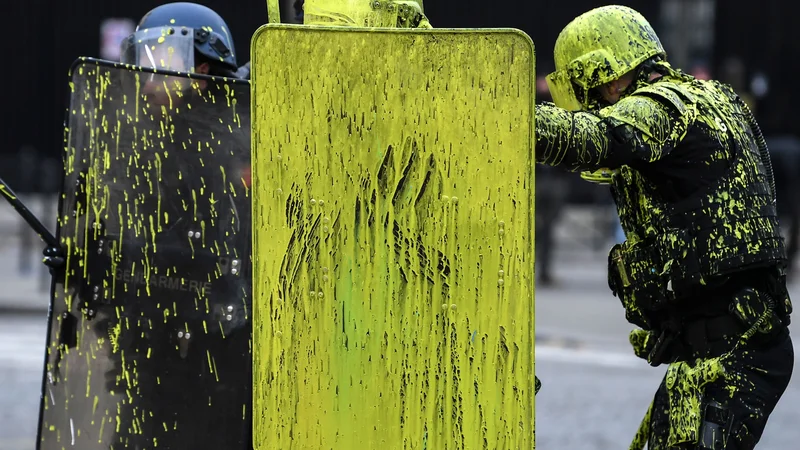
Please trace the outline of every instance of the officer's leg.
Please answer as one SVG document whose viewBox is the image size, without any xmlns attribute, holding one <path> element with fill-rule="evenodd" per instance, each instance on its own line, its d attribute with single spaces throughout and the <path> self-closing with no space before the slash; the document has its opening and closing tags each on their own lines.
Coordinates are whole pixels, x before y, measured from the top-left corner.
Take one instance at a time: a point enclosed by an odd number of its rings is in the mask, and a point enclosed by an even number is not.
<svg viewBox="0 0 800 450">
<path fill-rule="evenodd" d="M 540 282 L 544 285 L 552 284 L 552 251 L 554 234 L 553 229 L 555 221 L 555 205 L 551 202 L 543 202 L 542 207 L 536 209 L 536 258 L 539 277 Z"/>
<path fill-rule="evenodd" d="M 650 418 L 647 449 L 650 450 L 664 450 L 668 449 L 667 440 L 670 425 L 669 420 L 669 407 L 665 376 L 658 388 L 654 396 Z"/>
<path fill-rule="evenodd" d="M 786 388 L 791 378 L 794 361 L 793 347 L 788 332 L 785 328 L 779 335 L 771 338 L 759 334 L 744 345 L 731 352 L 724 360 L 724 375 L 704 386 L 699 396 L 702 401 L 696 406 L 677 403 L 685 399 L 687 380 L 676 380 L 670 390 L 663 380 L 654 398 L 649 426 L 648 450 L 684 449 L 689 450 L 751 450 L 760 439 L 770 415 Z M 697 414 L 701 417 L 696 441 L 670 445 L 670 433 L 678 442 L 692 433 L 686 427 L 690 425 L 689 415 Z M 695 379 L 687 384 L 695 385 L 699 380 Z M 673 396 L 673 405 L 669 404 Z"/>
<path fill-rule="evenodd" d="M 552 273 L 553 251 L 555 244 L 555 228 L 558 223 L 561 213 L 568 198 L 569 183 L 563 174 L 539 169 L 541 175 L 537 174 L 536 213 L 535 234 L 536 246 L 536 268 L 539 280 L 545 286 L 553 283 Z"/>
<path fill-rule="evenodd" d="M 752 450 L 761 437 L 770 414 L 783 394 L 791 378 L 794 362 L 793 345 L 786 330 L 777 337 L 767 342 L 760 342 L 756 336 L 753 342 L 735 351 L 725 365 L 726 373 L 725 377 L 707 386 L 702 404 L 704 415 L 700 431 L 700 442 L 697 448 L 705 450 Z"/>
</svg>

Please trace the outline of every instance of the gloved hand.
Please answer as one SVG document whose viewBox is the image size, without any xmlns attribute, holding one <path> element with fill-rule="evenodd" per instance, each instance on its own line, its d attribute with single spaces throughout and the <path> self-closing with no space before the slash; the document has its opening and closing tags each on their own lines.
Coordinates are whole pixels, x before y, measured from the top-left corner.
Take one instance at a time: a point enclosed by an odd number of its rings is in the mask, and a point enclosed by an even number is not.
<svg viewBox="0 0 800 450">
<path fill-rule="evenodd" d="M 598 184 L 603 185 L 607 185 L 611 183 L 613 175 L 617 171 L 606 168 L 602 168 L 595 171 L 584 171 L 580 173 L 581 178 L 587 181 Z"/>
<path fill-rule="evenodd" d="M 541 388 L 541 381 L 535 375 L 535 394 L 537 394 Z"/>
<path fill-rule="evenodd" d="M 394 5 L 399 9 L 398 14 L 398 27 L 403 28 L 412 28 L 431 29 L 433 28 L 428 19 L 424 14 L 419 2 L 415 0 L 394 0 Z"/>
<path fill-rule="evenodd" d="M 632 330 L 629 336 L 629 340 L 637 357 L 647 360 L 649 355 L 653 348 L 658 337 L 654 332 L 636 328 L 636 329 Z"/>
<path fill-rule="evenodd" d="M 249 60 L 245 65 L 241 66 L 234 74 L 235 77 L 241 79 L 249 80 L 250 78 L 251 67 L 251 63 Z"/>
</svg>

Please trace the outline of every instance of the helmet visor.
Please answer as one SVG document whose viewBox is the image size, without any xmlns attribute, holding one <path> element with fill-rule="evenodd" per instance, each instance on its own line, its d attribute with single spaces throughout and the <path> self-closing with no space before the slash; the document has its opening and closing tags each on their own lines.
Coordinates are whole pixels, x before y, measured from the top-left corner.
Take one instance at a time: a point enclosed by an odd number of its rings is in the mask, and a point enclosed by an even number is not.
<svg viewBox="0 0 800 450">
<path fill-rule="evenodd" d="M 159 27 L 139 30 L 123 41 L 121 48 L 121 62 L 127 64 L 160 70 L 166 70 L 182 72 L 194 72 L 194 30 L 183 27 Z"/>
<path fill-rule="evenodd" d="M 546 79 L 554 104 L 559 107 L 572 111 L 582 110 L 582 106 L 576 95 L 572 80 L 566 71 L 560 70 L 549 74 Z"/>
</svg>

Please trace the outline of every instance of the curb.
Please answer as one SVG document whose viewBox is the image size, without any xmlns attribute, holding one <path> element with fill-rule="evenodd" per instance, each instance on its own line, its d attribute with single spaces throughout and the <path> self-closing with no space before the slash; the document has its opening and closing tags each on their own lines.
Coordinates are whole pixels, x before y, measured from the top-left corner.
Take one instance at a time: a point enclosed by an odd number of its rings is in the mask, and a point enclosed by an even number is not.
<svg viewBox="0 0 800 450">
<path fill-rule="evenodd" d="M 535 346 L 543 346 L 570 349 L 584 349 L 588 348 L 587 343 L 578 339 L 547 334 L 539 334 L 537 333 L 535 337 Z"/>
<path fill-rule="evenodd" d="M 0 315 L 45 315 L 49 314 L 50 307 L 49 302 L 46 306 L 38 305 L 5 304 L 0 303 Z"/>
<path fill-rule="evenodd" d="M 13 295 L 13 292 L 5 292 L 0 295 L 0 314 L 23 314 L 27 315 L 40 314 L 45 314 L 50 310 L 51 302 L 49 288 L 47 291 L 33 293 L 29 291 L 24 293 L 16 292 L 23 295 Z"/>
</svg>

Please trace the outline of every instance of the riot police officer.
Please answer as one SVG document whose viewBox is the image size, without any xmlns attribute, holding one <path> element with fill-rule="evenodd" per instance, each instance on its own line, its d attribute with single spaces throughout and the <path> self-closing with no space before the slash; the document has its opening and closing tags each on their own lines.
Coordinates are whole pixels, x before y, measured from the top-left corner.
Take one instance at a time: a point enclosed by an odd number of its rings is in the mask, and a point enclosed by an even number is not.
<svg viewBox="0 0 800 450">
<path fill-rule="evenodd" d="M 127 226 L 120 265 L 133 267 L 143 254 L 160 272 L 178 279 L 203 281 L 169 290 L 169 280 L 151 287 L 148 295 L 136 286 L 135 268 L 123 270 L 119 280 L 128 286 L 118 292 L 114 300 L 125 304 L 122 325 L 118 325 L 115 317 L 95 325 L 102 334 L 115 325 L 119 330 L 118 344 L 122 351 L 112 354 L 113 367 L 106 374 L 108 392 L 129 392 L 118 408 L 119 425 L 113 438 L 114 443 L 140 449 L 157 444 L 165 448 L 198 448 L 250 446 L 251 406 L 250 313 L 251 309 L 249 247 L 250 233 L 250 199 L 245 185 L 249 179 L 249 123 L 230 124 L 233 111 L 242 115 L 249 107 L 248 87 L 201 77 L 179 77 L 135 71 L 144 100 L 136 125 L 117 132 L 123 146 L 135 141 L 138 134 L 159 135 L 151 130 L 169 129 L 168 138 L 162 139 L 163 151 L 140 152 L 137 165 L 144 168 L 158 161 L 161 176 L 151 181 L 157 188 L 142 185 L 128 191 L 137 198 L 139 216 L 169 216 L 171 221 L 151 238 Z M 121 62 L 135 66 L 221 77 L 234 77 L 238 62 L 228 26 L 215 11 L 195 3 L 168 3 L 145 13 L 134 33 L 122 43 Z M 235 261 L 236 268 L 223 274 L 218 267 L 220 261 Z M 230 106 L 233 97 L 244 111 L 238 112 Z M 165 315 L 164 304 L 172 304 L 173 311 Z M 158 251 L 148 252 L 149 245 L 157 246 Z"/>
<path fill-rule="evenodd" d="M 785 283 L 786 253 L 775 209 L 774 185 L 766 144 L 747 106 L 730 87 L 715 81 L 700 81 L 672 67 L 654 30 L 644 17 L 630 8 L 616 5 L 594 9 L 574 19 L 561 31 L 554 48 L 556 70 L 547 77 L 554 103 L 537 105 L 536 161 L 581 172 L 584 179 L 610 185 L 627 241 L 612 248 L 609 257 L 609 287 L 622 302 L 628 321 L 640 327 L 630 334 L 635 353 L 653 365 L 670 364 L 641 429 L 640 449 L 648 439 L 648 448 L 752 449 L 760 438 L 768 418 L 790 380 L 794 361 L 792 345 L 787 328 L 791 306 Z"/>
</svg>

